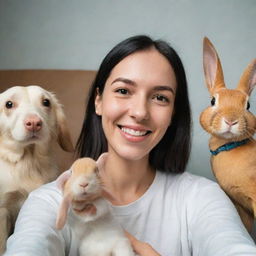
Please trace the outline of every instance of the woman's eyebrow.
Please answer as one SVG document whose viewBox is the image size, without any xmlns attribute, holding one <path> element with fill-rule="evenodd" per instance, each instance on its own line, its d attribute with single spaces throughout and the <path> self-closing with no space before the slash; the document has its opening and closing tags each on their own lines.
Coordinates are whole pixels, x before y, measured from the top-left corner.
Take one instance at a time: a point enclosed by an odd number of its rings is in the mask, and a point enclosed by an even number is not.
<svg viewBox="0 0 256 256">
<path fill-rule="evenodd" d="M 169 91 L 174 95 L 175 95 L 175 91 L 171 86 L 165 85 L 156 85 L 158 86 L 154 86 L 153 89 L 155 91 Z M 111 85 L 115 83 L 116 82 L 123 82 L 123 83 L 135 86 L 137 85 L 135 81 L 129 79 L 127 78 L 119 77 L 115 79 L 111 84 Z"/>
<path fill-rule="evenodd" d="M 156 86 L 152 89 L 155 91 L 169 91 L 174 95 L 175 95 L 175 91 L 172 87 L 165 85 L 158 85 L 160 86 Z"/>
<path fill-rule="evenodd" d="M 116 78 L 111 84 L 111 85 L 115 83 L 116 82 L 122 82 L 126 84 L 135 85 L 137 84 L 133 81 L 129 79 L 120 77 L 118 78 Z"/>
</svg>

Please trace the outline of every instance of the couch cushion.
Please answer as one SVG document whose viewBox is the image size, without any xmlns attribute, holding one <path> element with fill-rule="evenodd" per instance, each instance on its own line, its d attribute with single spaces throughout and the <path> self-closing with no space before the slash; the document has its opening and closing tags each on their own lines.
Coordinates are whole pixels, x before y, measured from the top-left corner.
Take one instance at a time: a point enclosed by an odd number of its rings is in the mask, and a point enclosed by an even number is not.
<svg viewBox="0 0 256 256">
<path fill-rule="evenodd" d="M 95 76 L 96 71 L 70 70 L 0 70 L 0 92 L 1 92 L 10 87 L 18 85 L 22 86 L 33 85 L 38 85 L 50 91 L 55 93 L 57 97 L 64 106 L 64 110 L 66 114 L 68 124 L 74 145 L 76 142 L 80 132 L 84 115 L 85 106 L 88 90 Z M 56 148 L 57 156 L 57 160 L 59 167 L 62 171 L 68 169 L 75 158 L 74 154 L 65 152 L 59 148 Z"/>
</svg>

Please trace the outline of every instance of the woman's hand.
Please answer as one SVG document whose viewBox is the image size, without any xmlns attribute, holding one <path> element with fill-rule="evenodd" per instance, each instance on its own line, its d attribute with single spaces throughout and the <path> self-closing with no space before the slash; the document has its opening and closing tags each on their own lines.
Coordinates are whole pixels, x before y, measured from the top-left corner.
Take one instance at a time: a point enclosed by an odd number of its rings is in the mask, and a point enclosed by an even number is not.
<svg viewBox="0 0 256 256">
<path fill-rule="evenodd" d="M 128 239 L 129 239 L 135 253 L 141 256 L 162 256 L 159 253 L 154 250 L 150 244 L 143 242 L 142 242 L 138 240 L 133 236 L 129 233 L 125 231 L 125 233 Z"/>
</svg>

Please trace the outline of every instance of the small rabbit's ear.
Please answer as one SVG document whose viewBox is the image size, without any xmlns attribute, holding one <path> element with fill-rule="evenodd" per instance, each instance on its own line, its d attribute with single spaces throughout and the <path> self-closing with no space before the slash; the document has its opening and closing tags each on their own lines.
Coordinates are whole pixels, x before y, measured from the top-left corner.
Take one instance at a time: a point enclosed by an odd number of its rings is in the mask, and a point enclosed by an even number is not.
<svg viewBox="0 0 256 256">
<path fill-rule="evenodd" d="M 221 88 L 225 88 L 224 78 L 221 64 L 217 53 L 214 47 L 210 41 L 207 37 L 205 37 L 203 43 L 203 63 L 206 82 L 208 89 L 212 95 L 216 90 L 217 90 Z"/>
<path fill-rule="evenodd" d="M 105 153 L 101 154 L 97 160 L 97 166 L 99 170 L 103 169 L 105 164 L 106 158 L 107 160 L 108 153 Z"/>
<path fill-rule="evenodd" d="M 63 191 L 64 189 L 65 184 L 69 178 L 70 178 L 72 173 L 71 174 L 71 170 L 70 170 L 63 172 L 57 179 L 56 181 L 57 185 L 58 188 Z"/>
<path fill-rule="evenodd" d="M 63 228 L 66 222 L 68 211 L 70 207 L 71 203 L 71 197 L 67 195 L 63 198 L 63 199 L 60 206 L 57 216 L 56 221 L 56 229 L 60 230 L 61 229 Z"/>
<path fill-rule="evenodd" d="M 237 87 L 237 89 L 242 91 L 250 95 L 256 84 L 256 59 L 254 59 L 247 67 L 242 75 Z"/>
</svg>

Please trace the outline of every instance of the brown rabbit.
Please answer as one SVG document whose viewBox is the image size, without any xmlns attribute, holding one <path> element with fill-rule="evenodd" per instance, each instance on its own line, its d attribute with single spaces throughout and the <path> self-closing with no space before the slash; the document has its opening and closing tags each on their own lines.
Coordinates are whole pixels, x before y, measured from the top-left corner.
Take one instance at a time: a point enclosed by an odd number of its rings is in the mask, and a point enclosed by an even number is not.
<svg viewBox="0 0 256 256">
<path fill-rule="evenodd" d="M 82 158 L 75 161 L 71 168 L 72 172 L 68 171 L 64 173 L 56 180 L 59 187 L 63 192 L 63 199 L 59 209 L 56 221 L 56 229 L 62 229 L 66 223 L 70 226 L 78 242 L 79 254 L 81 256 L 92 256 L 98 255 L 105 256 L 109 255 L 124 256 L 134 256 L 133 250 L 122 228 L 115 218 L 111 210 L 110 204 L 103 198 L 104 188 L 99 175 L 99 170 L 104 164 L 107 154 L 107 153 L 101 155 L 97 162 L 90 158 Z"/>
<path fill-rule="evenodd" d="M 202 112 L 200 118 L 200 122 L 202 126 L 211 136 L 209 143 L 210 150 L 212 154 L 211 161 L 212 170 L 218 182 L 222 188 L 229 196 L 236 206 L 242 220 L 248 231 L 251 232 L 254 219 L 256 215 L 256 144 L 253 138 L 256 127 L 256 118 L 250 111 L 249 97 L 256 83 L 256 59 L 254 59 L 244 72 L 240 80 L 236 89 L 227 89 L 225 85 L 221 64 L 217 53 L 214 47 L 208 39 L 204 37 L 203 60 L 205 77 L 207 86 L 211 96 L 211 105 Z"/>
<path fill-rule="evenodd" d="M 67 215 L 70 206 L 77 216 L 89 214 L 87 215 L 96 214 L 97 209 L 93 206 L 93 201 L 100 198 L 102 194 L 101 186 L 99 177 L 97 173 L 98 173 L 97 163 L 93 159 L 89 158 L 82 158 L 75 161 L 71 168 L 72 172 L 68 170 L 58 177 L 57 182 L 59 187 L 63 192 L 63 198 L 58 214 L 56 222 L 56 229 L 62 229 L 66 223 Z"/>
</svg>

